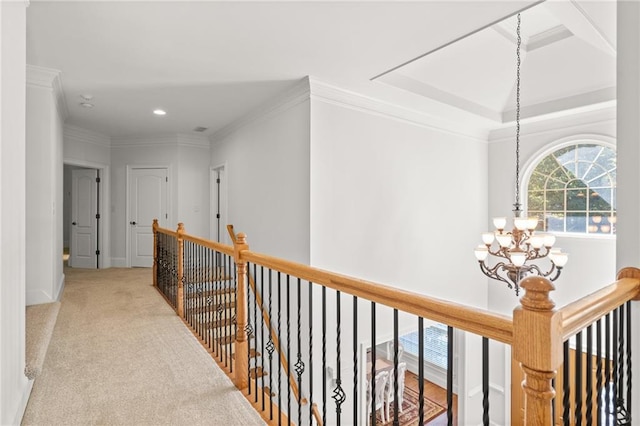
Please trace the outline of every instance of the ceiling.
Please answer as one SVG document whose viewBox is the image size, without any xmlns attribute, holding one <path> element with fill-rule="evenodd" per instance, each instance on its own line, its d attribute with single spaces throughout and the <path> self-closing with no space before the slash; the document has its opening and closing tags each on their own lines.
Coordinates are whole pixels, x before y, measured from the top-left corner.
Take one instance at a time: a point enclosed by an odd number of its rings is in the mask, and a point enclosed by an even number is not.
<svg viewBox="0 0 640 426">
<path fill-rule="evenodd" d="M 302 1 L 266 2 L 112 1 L 66 2 L 34 0 L 27 10 L 27 64 L 60 70 L 69 123 L 114 137 L 169 133 L 191 133 L 195 127 L 206 127 L 205 135 L 211 135 L 292 86 L 308 75 L 349 90 L 423 112 L 439 112 L 443 107 L 494 126 L 507 120 L 513 99 L 514 53 L 511 21 L 482 32 L 478 30 L 530 6 L 536 1 L 506 1 L 320 2 Z M 522 72 L 524 105 L 534 107 L 551 100 L 589 98 L 590 92 L 606 97 L 615 77 L 615 5 L 611 16 L 611 2 L 565 1 L 545 5 L 544 17 L 552 20 L 552 28 L 562 26 L 544 46 L 526 52 Z M 541 17 L 527 40 L 547 30 Z M 82 94 L 91 94 L 93 109 L 82 108 Z M 375 79 L 383 73 L 420 56 L 418 60 Z M 156 107 L 168 111 L 162 118 L 151 114 Z M 475 35 L 450 44 L 470 33 Z"/>
<path fill-rule="evenodd" d="M 592 107 L 615 102 L 616 68 L 616 2 L 579 2 L 574 0 L 544 2 L 521 12 L 521 105 L 523 118 L 555 113 L 569 109 Z M 471 111 L 498 124 L 508 123 L 515 120 L 516 82 L 517 16 L 513 16 L 427 54 L 378 77 L 377 81 L 433 99 L 446 104 Z"/>
</svg>

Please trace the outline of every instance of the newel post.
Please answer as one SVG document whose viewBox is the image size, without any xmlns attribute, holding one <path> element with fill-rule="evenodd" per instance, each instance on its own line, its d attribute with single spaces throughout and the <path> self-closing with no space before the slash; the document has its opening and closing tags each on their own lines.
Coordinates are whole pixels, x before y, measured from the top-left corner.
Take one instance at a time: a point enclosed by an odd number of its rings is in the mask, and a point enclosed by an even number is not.
<svg viewBox="0 0 640 426">
<path fill-rule="evenodd" d="M 157 263 L 158 257 L 157 248 L 158 244 L 157 240 L 158 226 L 158 219 L 153 219 L 152 229 L 153 231 L 153 286 L 156 287 L 158 286 L 157 281 Z"/>
<path fill-rule="evenodd" d="M 184 233 L 184 227 L 183 223 L 179 223 L 177 230 L 178 258 L 178 274 L 177 278 L 178 282 L 177 305 L 177 312 L 179 317 L 184 318 L 184 250 L 184 241 L 183 237 Z"/>
<path fill-rule="evenodd" d="M 552 411 L 552 400 L 556 394 L 551 384 L 562 361 L 562 348 L 561 315 L 554 310 L 555 304 L 549 297 L 549 292 L 555 290 L 554 286 L 548 279 L 537 276 L 524 278 L 520 285 L 526 292 L 521 301 L 521 306 L 515 308 L 513 316 L 514 325 L 513 356 L 520 364 L 525 377 L 522 386 L 524 393 L 524 425 L 551 425 L 553 420 Z"/>
<path fill-rule="evenodd" d="M 238 389 L 245 389 L 248 385 L 248 348 L 247 333 L 245 328 L 247 325 L 247 314 L 246 310 L 247 302 L 247 288 L 248 284 L 247 269 L 247 261 L 242 258 L 242 252 L 249 249 L 246 239 L 246 234 L 239 233 L 234 244 L 234 255 L 237 268 L 236 305 L 236 331 L 235 354 L 236 365 L 235 376 L 235 384 Z"/>
</svg>

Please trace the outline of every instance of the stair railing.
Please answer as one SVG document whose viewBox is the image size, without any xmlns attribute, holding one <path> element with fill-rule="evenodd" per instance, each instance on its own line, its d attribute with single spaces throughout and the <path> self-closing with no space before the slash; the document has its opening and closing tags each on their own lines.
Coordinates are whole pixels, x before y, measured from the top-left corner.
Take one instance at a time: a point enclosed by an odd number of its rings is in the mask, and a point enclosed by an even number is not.
<svg viewBox="0 0 640 426">
<path fill-rule="evenodd" d="M 453 381 L 454 361 L 454 329 L 480 336 L 482 344 L 482 382 L 481 423 L 490 424 L 488 369 L 489 340 L 512 346 L 513 371 L 524 376 L 521 393 L 516 375 L 512 376 L 512 424 L 591 424 L 594 408 L 599 422 L 602 416 L 619 424 L 630 424 L 631 384 L 631 300 L 638 300 L 640 293 L 640 269 L 625 268 L 612 285 L 557 310 L 549 295 L 554 288 L 550 281 L 536 277 L 525 278 L 522 282 L 525 293 L 511 318 L 383 285 L 342 275 L 250 251 L 244 235 L 239 233 L 232 247 L 160 228 L 154 222 L 154 284 L 177 311 L 174 301 L 184 298 L 184 282 L 203 285 L 199 292 L 207 294 L 206 276 L 179 279 L 178 262 L 162 257 L 184 257 L 184 271 L 192 270 L 198 256 L 176 253 L 180 238 L 193 243 L 210 259 L 222 254 L 230 257 L 226 271 L 229 277 L 232 269 L 236 295 L 233 342 L 224 352 L 218 363 L 235 352 L 236 369 L 223 367 L 269 424 L 340 424 L 344 419 L 354 424 L 377 424 L 379 414 L 376 404 L 366 404 L 364 394 L 376 394 L 374 378 L 383 362 L 378 358 L 376 326 L 392 330 L 393 337 L 383 334 L 381 338 L 392 339 L 394 350 L 388 372 L 394 381 L 392 413 L 394 424 L 398 424 L 399 398 L 399 331 L 407 332 L 407 315 L 418 320 L 418 385 L 419 424 L 424 420 L 424 321 L 436 321 L 447 326 L 447 400 L 444 415 L 448 424 L 457 423 Z M 248 396 L 251 388 L 258 394 L 258 376 L 250 377 L 250 362 L 258 347 L 249 352 L 249 338 L 257 345 L 259 340 L 271 357 L 277 340 L 279 365 L 277 382 L 277 404 L 273 400 L 275 388 L 258 398 Z M 298 412 L 297 417 L 280 397 L 285 392 L 290 392 L 292 372 L 296 373 Z M 285 330 L 281 337 L 281 303 L 285 303 Z M 297 342 L 291 342 L 290 324 L 297 326 Z M 258 318 L 268 325 L 258 337 Z M 371 322 L 363 325 L 363 308 L 370 314 Z M 366 357 L 359 341 L 364 341 L 370 348 Z M 290 314 L 290 291 L 293 296 L 295 314 Z M 274 282 L 276 314 L 271 313 Z M 300 352 L 308 346 L 308 353 L 303 363 Z M 185 305 L 185 314 L 199 311 Z M 290 353 L 298 353 L 293 368 Z M 586 338 L 587 349 L 583 350 L 582 332 Z M 353 345 L 348 349 L 346 336 L 352 339 Z M 301 339 L 301 324 L 308 327 Z M 283 379 L 288 390 L 279 389 Z M 303 417 L 301 402 L 307 403 Z M 250 315 L 253 297 L 253 325 Z M 344 303 L 347 294 L 353 303 Z M 221 351 L 214 343 L 212 352 Z M 590 367 L 598 372 L 588 375 Z M 353 314 L 350 323 L 345 314 Z M 571 358 L 567 355 L 571 350 L 576 354 Z M 555 377 L 559 369 L 564 377 Z M 284 366 L 285 378 L 279 375 Z M 593 336 L 598 341 L 594 349 Z"/>
</svg>

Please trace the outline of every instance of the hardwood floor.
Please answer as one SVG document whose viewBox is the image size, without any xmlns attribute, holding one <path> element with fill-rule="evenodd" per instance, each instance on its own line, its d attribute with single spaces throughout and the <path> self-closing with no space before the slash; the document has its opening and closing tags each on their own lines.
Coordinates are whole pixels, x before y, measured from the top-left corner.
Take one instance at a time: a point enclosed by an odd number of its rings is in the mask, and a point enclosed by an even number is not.
<svg viewBox="0 0 640 426">
<path fill-rule="evenodd" d="M 447 406 L 447 397 L 446 390 L 424 379 L 424 396 L 445 409 L 445 412 L 439 415 L 425 424 L 433 426 L 447 425 L 447 414 L 446 410 Z M 405 386 L 418 392 L 418 378 L 414 373 L 407 371 L 405 378 Z M 452 407 L 453 415 L 453 425 L 457 425 L 457 411 L 458 406 L 457 401 L 457 395 L 454 394 Z"/>
</svg>

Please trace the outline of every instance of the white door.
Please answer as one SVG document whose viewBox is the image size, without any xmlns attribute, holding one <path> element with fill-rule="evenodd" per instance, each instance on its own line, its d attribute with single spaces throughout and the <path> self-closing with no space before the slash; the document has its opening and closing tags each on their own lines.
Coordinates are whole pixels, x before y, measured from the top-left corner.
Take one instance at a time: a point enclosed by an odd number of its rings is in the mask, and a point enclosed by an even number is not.
<svg viewBox="0 0 640 426">
<path fill-rule="evenodd" d="M 72 219 L 70 247 L 70 266 L 76 268 L 97 268 L 97 189 L 97 170 L 93 169 L 77 169 L 72 171 L 71 219 Z"/>
<path fill-rule="evenodd" d="M 129 179 L 129 213 L 128 224 L 130 232 L 130 266 L 135 267 L 151 267 L 153 263 L 153 232 L 152 227 L 153 219 L 158 219 L 160 227 L 166 227 L 168 215 L 167 197 L 168 177 L 168 172 L 166 168 L 135 168 L 130 170 Z"/>
</svg>

